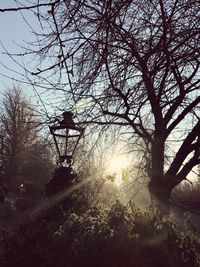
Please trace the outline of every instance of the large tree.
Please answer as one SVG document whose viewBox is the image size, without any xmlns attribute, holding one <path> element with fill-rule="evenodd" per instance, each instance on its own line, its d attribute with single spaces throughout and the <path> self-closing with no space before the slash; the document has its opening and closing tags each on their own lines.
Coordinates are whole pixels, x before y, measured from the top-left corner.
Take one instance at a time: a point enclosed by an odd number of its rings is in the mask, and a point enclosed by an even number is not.
<svg viewBox="0 0 200 267">
<path fill-rule="evenodd" d="M 199 107 L 200 102 L 199 83 L 199 38 L 200 31 L 199 24 L 200 10 L 198 1 L 194 0 L 186 1 L 178 0 L 160 1 L 150 0 L 107 0 L 103 1 L 89 0 L 58 0 L 41 2 L 36 1 L 32 6 L 21 6 L 16 9 L 32 10 L 37 17 L 42 26 L 42 34 L 37 34 L 37 46 L 33 46 L 31 50 L 27 50 L 25 54 L 32 53 L 40 57 L 40 66 L 31 73 L 40 78 L 40 87 L 42 79 L 51 86 L 57 77 L 61 88 L 60 81 L 66 84 L 63 88 L 71 97 L 76 104 L 86 100 L 85 116 L 88 122 L 103 125 L 118 125 L 125 128 L 129 134 L 129 138 L 137 138 L 141 139 L 146 151 L 146 167 L 149 178 L 149 189 L 152 196 L 159 204 L 160 208 L 165 211 L 168 209 L 170 193 L 176 185 L 185 180 L 192 169 L 200 163 L 200 130 Z M 169 150 L 173 148 L 173 154 Z"/>
</svg>

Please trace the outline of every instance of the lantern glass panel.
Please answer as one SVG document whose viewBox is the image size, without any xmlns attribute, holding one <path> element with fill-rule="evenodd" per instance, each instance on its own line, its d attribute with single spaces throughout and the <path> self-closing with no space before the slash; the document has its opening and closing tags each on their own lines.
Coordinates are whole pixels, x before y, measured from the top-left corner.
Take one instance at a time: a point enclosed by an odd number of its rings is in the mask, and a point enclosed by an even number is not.
<svg viewBox="0 0 200 267">
<path fill-rule="evenodd" d="M 56 140 L 58 145 L 59 153 L 60 151 L 60 156 L 72 156 L 74 151 L 75 150 L 81 134 L 77 131 L 70 129 L 60 129 L 56 131 Z"/>
</svg>

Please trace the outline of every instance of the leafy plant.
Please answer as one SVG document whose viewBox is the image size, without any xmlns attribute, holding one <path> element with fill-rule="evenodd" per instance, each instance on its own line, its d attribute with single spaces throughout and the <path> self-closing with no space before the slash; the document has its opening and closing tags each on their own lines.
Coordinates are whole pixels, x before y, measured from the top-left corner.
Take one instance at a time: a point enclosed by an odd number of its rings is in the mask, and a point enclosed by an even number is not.
<svg viewBox="0 0 200 267">
<path fill-rule="evenodd" d="M 91 266 L 122 267 L 126 266 L 139 267 L 164 266 L 169 267 L 198 267 L 200 263 L 200 244 L 198 238 L 198 233 L 193 227 L 191 222 L 187 219 L 184 229 L 175 224 L 170 216 L 162 217 L 154 206 L 148 207 L 145 211 L 141 211 L 132 203 L 128 206 L 124 206 L 118 201 L 109 209 L 99 205 L 91 208 L 81 214 L 71 213 L 66 219 L 64 223 L 55 230 L 55 226 L 51 222 L 40 219 L 20 227 L 17 234 L 6 239 L 7 248 L 7 253 L 5 259 L 4 266 L 33 266 L 45 266 L 72 267 Z"/>
</svg>

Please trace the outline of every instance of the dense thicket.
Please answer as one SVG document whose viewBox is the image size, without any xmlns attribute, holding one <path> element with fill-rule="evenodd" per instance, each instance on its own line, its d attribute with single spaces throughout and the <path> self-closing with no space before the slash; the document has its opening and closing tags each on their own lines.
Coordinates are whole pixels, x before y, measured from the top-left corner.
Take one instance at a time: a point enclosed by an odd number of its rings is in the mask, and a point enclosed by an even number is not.
<svg viewBox="0 0 200 267">
<path fill-rule="evenodd" d="M 87 212 L 80 214 L 72 213 L 66 217 L 63 224 L 55 230 L 53 225 L 40 216 L 37 220 L 26 222 L 20 225 L 13 225 L 15 232 L 10 228 L 8 232 L 5 232 L 5 243 L 6 257 L 3 266 L 39 266 L 78 267 L 82 266 L 121 267 L 151 267 L 155 266 L 164 267 L 198 267 L 200 263 L 200 245 L 197 231 L 191 222 L 186 220 L 184 225 L 180 228 L 168 217 L 161 218 L 153 206 L 149 207 L 145 212 L 142 212 L 133 205 L 130 205 L 131 209 L 121 205 L 118 200 L 110 209 L 100 207 L 92 207 Z"/>
</svg>

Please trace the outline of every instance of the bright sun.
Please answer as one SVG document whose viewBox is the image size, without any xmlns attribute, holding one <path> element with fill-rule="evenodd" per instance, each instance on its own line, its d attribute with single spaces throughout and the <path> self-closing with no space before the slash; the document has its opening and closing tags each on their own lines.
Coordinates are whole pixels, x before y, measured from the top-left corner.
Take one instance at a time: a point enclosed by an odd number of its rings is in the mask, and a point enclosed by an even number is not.
<svg viewBox="0 0 200 267">
<path fill-rule="evenodd" d="M 116 174 L 116 178 L 115 178 L 114 182 L 116 186 L 120 186 L 122 183 L 123 182 L 122 177 L 122 171 L 130 166 L 130 159 L 125 155 L 120 155 L 118 156 L 113 156 L 113 157 L 108 159 L 107 161 L 106 168 L 106 173 L 110 175 Z"/>
</svg>

